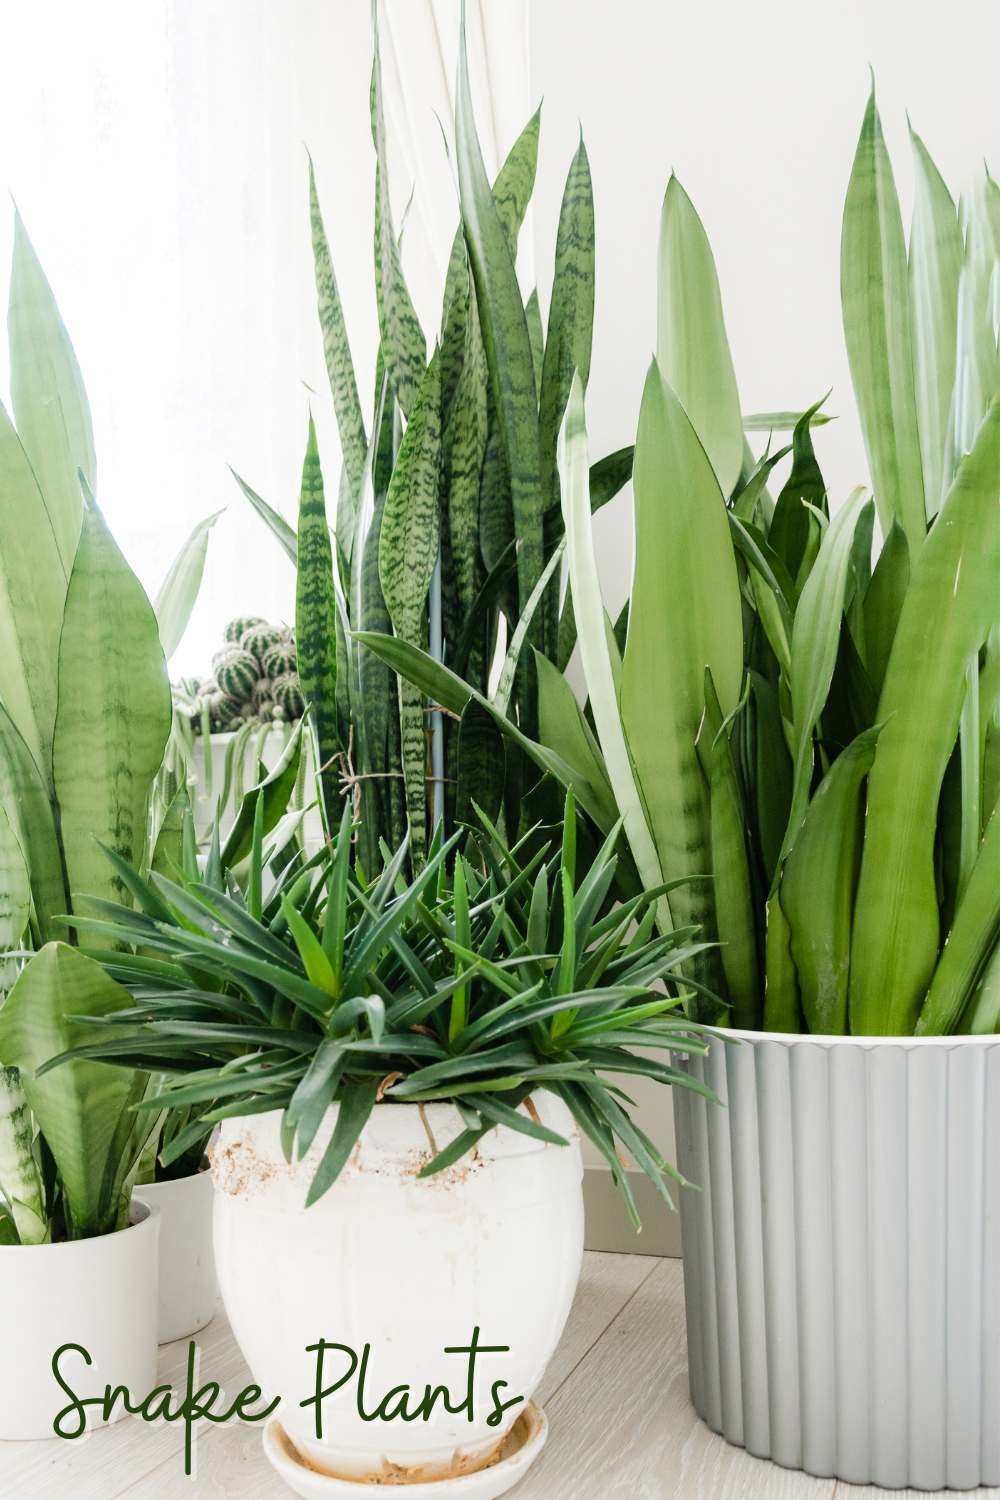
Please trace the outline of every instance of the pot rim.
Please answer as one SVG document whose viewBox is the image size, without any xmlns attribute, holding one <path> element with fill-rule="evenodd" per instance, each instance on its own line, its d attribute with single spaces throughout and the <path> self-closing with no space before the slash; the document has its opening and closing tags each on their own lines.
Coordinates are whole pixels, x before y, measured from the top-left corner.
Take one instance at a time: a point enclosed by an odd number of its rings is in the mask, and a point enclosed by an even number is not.
<svg viewBox="0 0 1000 1500">
<path fill-rule="evenodd" d="M 754 1042 L 773 1041 L 786 1046 L 804 1043 L 830 1047 L 847 1044 L 873 1049 L 882 1046 L 893 1046 L 905 1048 L 979 1046 L 1000 1045 L 1000 1033 L 929 1036 L 888 1035 L 884 1036 L 846 1035 L 824 1035 L 808 1033 L 788 1033 L 717 1027 L 715 1031 L 721 1036 Z"/>
<path fill-rule="evenodd" d="M 34 1245 L 14 1245 L 0 1246 L 0 1256 L 5 1252 L 30 1252 L 78 1251 L 83 1247 L 91 1247 L 103 1245 L 109 1242 L 117 1242 L 117 1236 L 124 1233 L 129 1229 L 143 1229 L 148 1232 L 151 1225 L 159 1220 L 161 1211 L 158 1203 L 148 1203 L 140 1197 L 133 1195 L 130 1202 L 130 1212 L 140 1211 L 135 1223 L 131 1223 L 122 1230 L 117 1230 L 105 1235 L 92 1236 L 85 1239 Z"/>
</svg>

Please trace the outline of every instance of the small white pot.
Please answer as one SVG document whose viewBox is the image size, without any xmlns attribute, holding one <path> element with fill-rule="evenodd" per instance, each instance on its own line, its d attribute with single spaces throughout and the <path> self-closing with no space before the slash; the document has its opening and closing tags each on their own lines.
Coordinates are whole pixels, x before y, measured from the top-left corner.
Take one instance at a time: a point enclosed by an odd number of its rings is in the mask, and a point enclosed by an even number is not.
<svg viewBox="0 0 1000 1500">
<path fill-rule="evenodd" d="M 54 1438 L 53 1420 L 72 1400 L 56 1381 L 52 1367 L 54 1354 L 65 1344 L 79 1344 L 92 1358 L 89 1367 L 81 1354 L 68 1350 L 59 1360 L 59 1372 L 74 1394 L 81 1399 L 104 1395 L 106 1385 L 127 1387 L 134 1405 L 155 1387 L 157 1366 L 157 1248 L 160 1223 L 158 1207 L 132 1199 L 133 1225 L 113 1234 L 66 1243 L 0 1247 L 0 1288 L 2 1292 L 3 1352 L 0 1361 L 0 1440 Z M 87 1426 L 104 1426 L 101 1407 L 87 1407 Z M 78 1413 L 70 1412 L 61 1429 L 70 1434 L 78 1425 Z M 111 1413 L 112 1423 L 126 1414 L 120 1399 Z"/>
<path fill-rule="evenodd" d="M 681 1205 L 691 1400 L 710 1427 L 758 1456 L 858 1485 L 957 1489 L 1000 1485 L 1000 1036 L 926 1038 L 797 1036 L 737 1031 L 739 1046 L 713 1041 L 707 1057 L 675 1061 L 710 1086 L 727 1107 L 720 1109 L 689 1090 L 673 1090 L 679 1170 L 705 1191 L 681 1193 Z"/>
<path fill-rule="evenodd" d="M 213 1187 L 210 1173 L 206 1170 L 181 1179 L 137 1186 L 134 1198 L 158 1205 L 160 1213 L 158 1341 L 162 1343 L 198 1333 L 215 1314 L 217 1290 L 213 1245 Z"/>
<path fill-rule="evenodd" d="M 531 1397 L 563 1330 L 578 1280 L 583 1248 L 582 1165 L 577 1127 L 564 1103 L 543 1090 L 532 1098 L 540 1119 L 572 1143 L 561 1148 L 501 1127 L 481 1138 L 476 1152 L 427 1180 L 416 1178 L 432 1152 L 416 1105 L 377 1105 L 348 1164 L 332 1188 L 308 1210 L 303 1204 L 315 1167 L 330 1138 L 338 1109 L 334 1105 L 304 1162 L 286 1165 L 279 1141 L 280 1111 L 225 1121 L 214 1153 L 216 1262 L 227 1313 L 256 1382 L 282 1399 L 276 1418 L 312 1468 L 341 1478 L 374 1483 L 425 1483 L 476 1472 L 488 1464 L 525 1404 L 513 1405 L 496 1426 L 487 1425 L 497 1381 L 500 1401 Z M 369 1415 L 383 1405 L 390 1417 L 402 1393 L 384 1403 L 392 1388 L 410 1386 L 410 1409 L 418 1408 L 427 1387 L 447 1386 L 453 1408 L 466 1399 L 469 1357 L 443 1351 L 468 1347 L 477 1327 L 480 1345 L 508 1346 L 509 1352 L 479 1355 L 475 1366 L 474 1420 L 434 1404 L 430 1420 L 362 1420 L 358 1410 L 358 1372 L 322 1404 L 322 1440 L 316 1438 L 315 1405 L 301 1405 L 316 1393 L 317 1354 L 306 1349 L 322 1340 L 347 1346 L 361 1359 L 370 1345 L 363 1401 Z M 439 1150 L 465 1128 L 453 1105 L 425 1105 L 427 1121 Z M 331 1385 L 350 1369 L 349 1354 L 332 1350 L 326 1357 L 323 1386 Z"/>
</svg>

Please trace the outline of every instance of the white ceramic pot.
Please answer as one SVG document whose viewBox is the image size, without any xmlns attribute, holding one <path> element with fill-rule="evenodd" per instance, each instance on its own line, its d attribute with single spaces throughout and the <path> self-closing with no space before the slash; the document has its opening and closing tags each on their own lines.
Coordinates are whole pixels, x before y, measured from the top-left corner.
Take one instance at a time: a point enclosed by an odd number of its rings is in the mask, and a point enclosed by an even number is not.
<svg viewBox="0 0 1000 1500">
<path fill-rule="evenodd" d="M 702 1418 L 731 1442 L 784 1465 L 858 1484 L 933 1489 L 1000 1485 L 1000 1036 L 929 1038 L 834 1038 L 734 1032 L 741 1045 L 712 1044 L 707 1059 L 675 1060 L 712 1088 L 729 1108 L 721 1110 L 688 1090 L 673 1090 L 679 1170 L 706 1191 L 681 1193 L 691 1399 Z"/>
<path fill-rule="evenodd" d="M 334 1105 L 304 1162 L 287 1166 L 279 1142 L 280 1112 L 225 1121 L 214 1152 L 216 1260 L 221 1290 L 236 1337 L 258 1384 L 282 1399 L 276 1418 L 310 1466 L 338 1477 L 376 1483 L 428 1483 L 487 1467 L 524 1404 L 511 1406 L 496 1425 L 487 1425 L 497 1400 L 530 1399 L 564 1328 L 579 1274 L 583 1244 L 582 1165 L 577 1127 L 564 1103 L 541 1090 L 532 1100 L 542 1121 L 571 1141 L 569 1148 L 550 1145 L 503 1127 L 487 1133 L 471 1156 L 425 1180 L 416 1175 L 432 1154 L 417 1106 L 377 1104 L 350 1160 L 333 1187 L 308 1210 L 304 1205 L 308 1186 L 337 1119 Z M 507 1352 L 480 1353 L 475 1360 L 472 1412 L 448 1413 L 439 1397 L 428 1419 L 404 1420 L 398 1406 L 409 1386 L 407 1417 L 419 1413 L 428 1388 L 447 1387 L 453 1408 L 466 1402 L 470 1357 L 444 1351 L 468 1349 L 477 1328 L 479 1346 L 507 1346 Z M 350 1380 L 322 1402 L 322 1438 L 316 1432 L 317 1353 L 307 1351 L 322 1339 L 347 1347 L 324 1354 L 323 1388 L 350 1372 L 352 1351 L 360 1363 Z M 453 1105 L 425 1105 L 426 1119 L 439 1150 L 465 1128 Z M 367 1421 L 358 1413 L 360 1364 L 366 1364 L 363 1401 Z"/>
<path fill-rule="evenodd" d="M 135 1198 L 158 1206 L 160 1213 L 158 1341 L 164 1343 L 200 1332 L 213 1317 L 216 1309 L 217 1289 L 213 1245 L 213 1211 L 214 1191 L 210 1173 L 206 1170 L 177 1180 L 141 1185 L 135 1189 Z"/>
<path fill-rule="evenodd" d="M 89 1366 L 81 1353 L 68 1351 L 59 1358 L 59 1375 L 81 1400 L 104 1395 L 106 1385 L 127 1387 L 134 1405 L 155 1387 L 157 1366 L 157 1248 L 160 1210 L 133 1198 L 133 1225 L 114 1234 L 77 1241 L 39 1246 L 0 1246 L 0 1300 L 3 1334 L 0 1362 L 0 1439 L 54 1438 L 53 1421 L 72 1400 L 53 1375 L 52 1359 L 65 1344 L 80 1345 L 92 1357 Z M 87 1407 L 87 1425 L 104 1426 L 101 1407 Z M 78 1426 L 79 1412 L 71 1412 L 62 1423 L 62 1432 L 69 1436 Z M 110 1418 L 117 1422 L 126 1412 L 119 1399 Z"/>
</svg>

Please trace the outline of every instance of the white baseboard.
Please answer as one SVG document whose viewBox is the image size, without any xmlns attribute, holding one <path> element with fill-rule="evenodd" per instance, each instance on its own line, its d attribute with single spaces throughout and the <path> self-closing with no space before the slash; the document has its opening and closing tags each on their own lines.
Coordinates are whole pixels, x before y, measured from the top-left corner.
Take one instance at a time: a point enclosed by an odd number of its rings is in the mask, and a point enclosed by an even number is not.
<svg viewBox="0 0 1000 1500">
<path fill-rule="evenodd" d="M 620 1189 L 614 1184 L 610 1166 L 588 1164 L 584 1170 L 585 1248 L 591 1250 L 681 1258 L 680 1213 L 670 1209 L 641 1170 L 628 1170 L 627 1175 L 642 1225 L 641 1233 L 636 1232 Z M 681 1188 L 669 1182 L 667 1186 L 676 1205 Z"/>
</svg>

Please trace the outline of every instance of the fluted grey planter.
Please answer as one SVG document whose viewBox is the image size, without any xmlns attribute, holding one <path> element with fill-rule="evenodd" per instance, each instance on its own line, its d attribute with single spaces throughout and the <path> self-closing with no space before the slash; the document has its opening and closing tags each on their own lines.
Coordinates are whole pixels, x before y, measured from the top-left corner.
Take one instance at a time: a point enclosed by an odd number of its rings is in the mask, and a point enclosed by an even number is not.
<svg viewBox="0 0 1000 1500">
<path fill-rule="evenodd" d="M 1000 1036 L 935 1038 L 831 1038 L 733 1031 L 739 1046 L 714 1041 L 706 1058 L 675 1057 L 675 1062 L 708 1084 L 729 1108 L 720 1109 L 689 1090 L 673 1090 L 679 1168 L 704 1191 L 680 1193 L 691 1397 L 698 1414 L 727 1440 L 782 1465 L 859 1484 L 934 1489 L 1000 1485 Z"/>
</svg>

